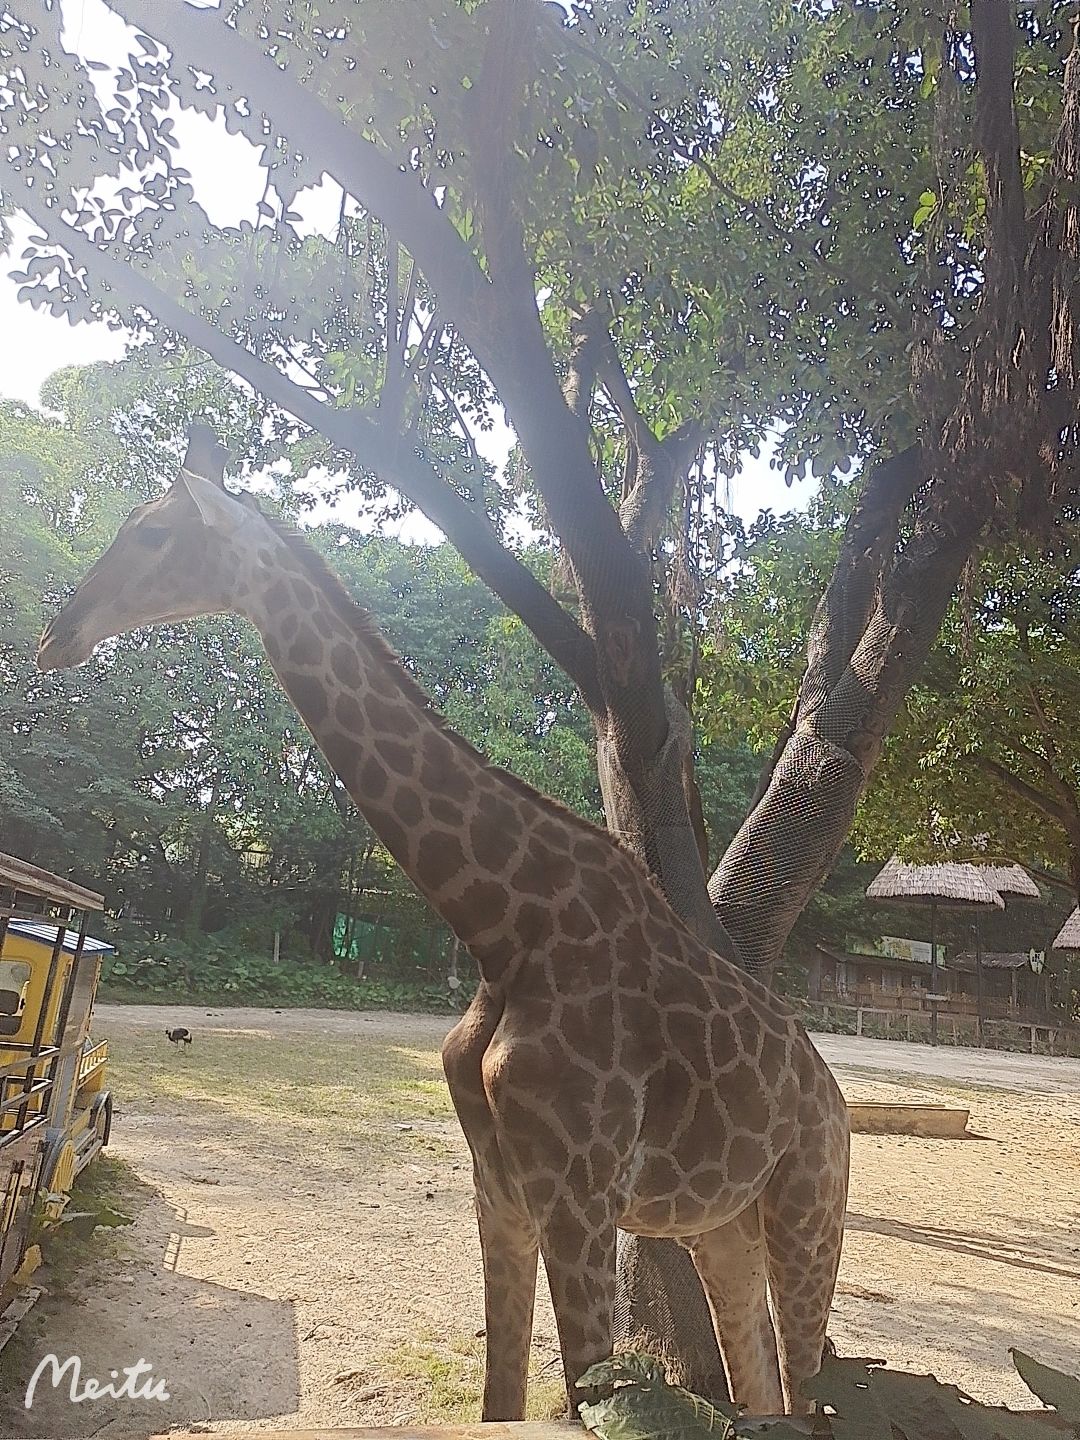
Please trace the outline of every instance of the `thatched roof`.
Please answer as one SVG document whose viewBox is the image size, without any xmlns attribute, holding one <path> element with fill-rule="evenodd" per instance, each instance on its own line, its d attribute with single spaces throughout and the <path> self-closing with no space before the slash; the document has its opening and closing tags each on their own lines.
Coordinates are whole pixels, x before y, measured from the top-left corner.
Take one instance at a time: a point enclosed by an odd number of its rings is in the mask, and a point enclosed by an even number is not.
<svg viewBox="0 0 1080 1440">
<path fill-rule="evenodd" d="M 1080 950 L 1080 908 L 1076 908 L 1070 915 L 1052 944 L 1052 949 Z"/>
<path fill-rule="evenodd" d="M 886 955 L 841 950 L 819 941 L 816 949 L 832 959 L 864 967 L 875 967 L 900 973 L 925 975 L 930 968 L 930 960 L 906 959 Z M 1026 953 L 991 952 L 982 956 L 984 968 L 1004 971 L 1019 970 L 1029 967 L 1030 956 Z M 977 967 L 975 951 L 964 951 L 947 957 L 948 970 L 974 974 Z"/>
<path fill-rule="evenodd" d="M 1010 952 L 984 952 L 980 958 L 985 969 L 1016 970 L 1030 967 L 1030 957 L 1028 953 Z M 977 962 L 976 952 L 972 951 L 959 953 L 951 963 L 953 967 L 968 970 L 975 969 Z"/>
<path fill-rule="evenodd" d="M 918 904 L 935 903 L 944 907 L 983 906 L 1004 909 L 1004 902 L 998 892 L 986 884 L 974 865 L 963 863 L 949 863 L 926 865 L 907 864 L 893 857 L 866 889 L 866 898 Z"/>
<path fill-rule="evenodd" d="M 1042 899 L 1040 889 L 1020 864 L 1000 865 L 978 864 L 974 868 L 987 886 L 1005 897 L 1012 896 L 1037 900 Z"/>
</svg>

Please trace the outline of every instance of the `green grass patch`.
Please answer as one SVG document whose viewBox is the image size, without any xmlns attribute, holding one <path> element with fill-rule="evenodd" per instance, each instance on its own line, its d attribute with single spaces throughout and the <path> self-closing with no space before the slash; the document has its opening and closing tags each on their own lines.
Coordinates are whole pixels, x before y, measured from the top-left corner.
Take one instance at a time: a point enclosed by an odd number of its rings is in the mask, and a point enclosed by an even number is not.
<svg viewBox="0 0 1080 1440">
<path fill-rule="evenodd" d="M 463 1335 L 441 1338 L 429 1335 L 398 1346 L 389 1353 L 380 1367 L 389 1378 L 415 1386 L 418 1391 L 414 1424 L 462 1424 L 474 1422 L 479 1418 L 482 1394 L 485 1346 L 482 1338 Z M 566 1419 L 566 1394 L 559 1365 L 530 1376 L 526 1418 L 535 1422 Z"/>
<path fill-rule="evenodd" d="M 129 1164 L 113 1155 L 99 1154 L 77 1179 L 59 1222 L 39 1224 L 35 1238 L 41 1247 L 46 1268 L 41 1272 L 51 1294 L 62 1296 L 74 1295 L 96 1269 L 128 1252 L 127 1222 L 133 1221 L 157 1192 L 141 1180 Z"/>
<path fill-rule="evenodd" d="M 329 983 L 276 990 L 273 985 L 216 987 L 181 982 L 171 985 L 140 986 L 127 984 L 119 977 L 102 978 L 98 998 L 107 1003 L 165 1006 L 184 1005 L 219 1007 L 256 1007 L 270 1009 L 315 1009 L 442 1014 L 461 1014 L 469 993 L 453 995 L 442 986 L 392 984 L 370 981 L 357 981 L 332 973 Z"/>
<path fill-rule="evenodd" d="M 437 1051 L 359 1035 L 352 1043 L 340 1036 L 282 1035 L 253 1028 L 195 1031 L 192 1045 L 178 1049 L 169 1044 L 162 1030 L 124 1031 L 110 1043 L 110 1083 L 121 1107 L 165 1103 L 178 1107 L 194 1104 L 224 1113 L 231 1119 L 336 1143 L 362 1144 L 366 1151 L 407 1149 L 442 1156 L 451 1154 L 451 1144 L 438 1131 L 455 1118 Z M 405 1133 L 392 1128 L 401 1123 L 415 1123 L 418 1128 Z"/>
</svg>

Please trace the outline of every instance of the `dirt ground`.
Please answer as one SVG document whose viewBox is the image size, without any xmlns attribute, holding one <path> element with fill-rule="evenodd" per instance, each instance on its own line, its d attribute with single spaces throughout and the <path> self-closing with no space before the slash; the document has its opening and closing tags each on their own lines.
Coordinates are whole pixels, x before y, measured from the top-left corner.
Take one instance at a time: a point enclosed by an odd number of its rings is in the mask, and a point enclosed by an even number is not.
<svg viewBox="0 0 1080 1440">
<path fill-rule="evenodd" d="M 119 1202 L 136 1215 L 132 1227 L 95 1235 L 92 1261 L 73 1274 L 45 1275 L 51 1288 L 3 1354 L 0 1435 L 140 1438 L 175 1426 L 205 1429 L 313 1427 L 475 1418 L 482 1359 L 482 1294 L 467 1154 L 442 1082 L 437 1049 L 449 1022 L 441 1017 L 101 1006 L 96 1029 L 112 1041 L 117 1109 L 111 1152 L 122 1161 Z M 1006 1355 L 1013 1343 L 1073 1372 L 1080 1368 L 1080 1063 L 824 1036 L 818 1042 L 850 1099 L 924 1099 L 970 1106 L 973 1138 L 960 1141 L 855 1136 L 847 1242 L 831 1333 L 841 1353 L 885 1357 L 898 1367 L 936 1373 L 984 1400 L 1029 1403 Z M 21 1403 L 30 1374 L 46 1353 L 81 1356 L 83 1374 L 101 1381 L 144 1358 L 170 1393 L 168 1402 L 97 1399 L 76 1404 L 42 1380 L 31 1411 Z M 559 1399 L 554 1324 L 541 1279 L 534 1351 L 534 1414 L 557 1414 Z M 196 1036 L 188 1052 L 175 1051 L 162 1034 L 166 1024 L 187 1024 Z"/>
</svg>

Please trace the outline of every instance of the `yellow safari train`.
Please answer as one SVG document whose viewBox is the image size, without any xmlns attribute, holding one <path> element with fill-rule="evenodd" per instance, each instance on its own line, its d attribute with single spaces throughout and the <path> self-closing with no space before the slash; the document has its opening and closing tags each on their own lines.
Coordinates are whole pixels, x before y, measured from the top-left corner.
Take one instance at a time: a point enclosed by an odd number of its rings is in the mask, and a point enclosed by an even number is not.
<svg viewBox="0 0 1080 1440">
<path fill-rule="evenodd" d="M 106 1082 L 108 1043 L 92 1039 L 91 1022 L 102 957 L 114 947 L 87 935 L 88 913 L 103 909 L 103 896 L 21 860 L 0 852 L 0 1318 L 19 1294 L 35 1209 L 59 1211 L 76 1177 L 108 1141 L 113 1106 Z M 0 1323 L 0 1345 L 6 1338 Z"/>
</svg>

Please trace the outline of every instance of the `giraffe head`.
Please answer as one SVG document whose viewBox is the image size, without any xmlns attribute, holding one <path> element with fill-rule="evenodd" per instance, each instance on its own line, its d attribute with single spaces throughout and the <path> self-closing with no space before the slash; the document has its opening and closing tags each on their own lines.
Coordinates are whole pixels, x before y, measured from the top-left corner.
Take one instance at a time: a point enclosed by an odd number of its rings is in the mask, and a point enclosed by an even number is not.
<svg viewBox="0 0 1080 1440">
<path fill-rule="evenodd" d="M 241 609 L 250 565 L 246 555 L 259 547 L 245 542 L 256 537 L 262 518 L 253 499 L 230 494 L 224 487 L 224 451 L 205 426 L 193 426 L 185 460 L 177 478 L 163 496 L 134 508 L 110 546 L 89 571 L 74 594 L 46 628 L 39 646 L 37 664 L 44 671 L 82 664 L 102 640 L 152 624 Z"/>
</svg>

